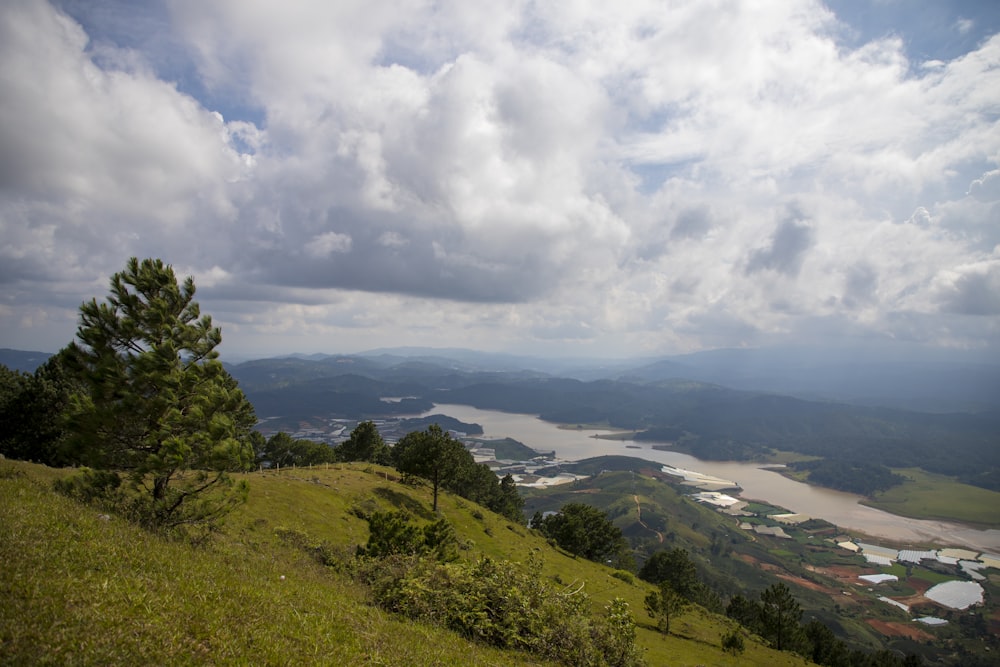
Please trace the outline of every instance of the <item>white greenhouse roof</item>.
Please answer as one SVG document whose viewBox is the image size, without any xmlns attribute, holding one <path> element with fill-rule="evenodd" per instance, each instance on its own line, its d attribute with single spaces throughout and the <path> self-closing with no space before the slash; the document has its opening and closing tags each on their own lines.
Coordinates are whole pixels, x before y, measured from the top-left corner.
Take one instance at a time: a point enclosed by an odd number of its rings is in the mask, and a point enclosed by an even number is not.
<svg viewBox="0 0 1000 667">
<path fill-rule="evenodd" d="M 892 581 L 898 581 L 898 577 L 896 575 L 884 574 L 875 574 L 871 575 L 862 575 L 858 578 L 873 584 L 879 584 Z"/>
<path fill-rule="evenodd" d="M 915 619 L 918 622 L 931 626 L 940 626 L 947 625 L 948 621 L 944 619 L 936 617 L 930 616 L 927 616 Z"/>
<path fill-rule="evenodd" d="M 775 526 L 756 525 L 754 528 L 754 532 L 764 535 L 767 535 L 779 538 L 791 538 L 781 527 Z"/>
<path fill-rule="evenodd" d="M 867 553 L 862 553 L 868 562 L 873 564 L 885 566 L 892 566 L 892 559 L 885 556 Z"/>
<path fill-rule="evenodd" d="M 918 564 L 923 560 L 935 560 L 938 554 L 934 551 L 899 550 L 898 557 L 899 561 Z"/>
<path fill-rule="evenodd" d="M 705 503 L 721 507 L 729 507 L 737 504 L 742 501 L 729 495 L 723 493 L 712 491 L 704 491 L 692 495 L 694 499 Z"/>
<path fill-rule="evenodd" d="M 902 603 L 892 599 L 881 595 L 878 599 L 879 600 L 894 606 L 904 611 L 909 611 L 909 607 Z"/>
<path fill-rule="evenodd" d="M 979 581 L 985 580 L 987 578 L 979 571 L 987 568 L 986 564 L 976 561 L 961 560 L 958 565 L 971 579 Z"/>
<path fill-rule="evenodd" d="M 869 554 L 869 553 L 886 557 L 894 560 L 898 558 L 898 552 L 896 549 L 858 542 L 858 545 L 864 554 Z"/>
<path fill-rule="evenodd" d="M 925 597 L 947 607 L 955 609 L 965 609 L 971 606 L 983 603 L 983 589 L 978 583 L 967 581 L 949 581 L 934 586 L 925 593 Z"/>
</svg>

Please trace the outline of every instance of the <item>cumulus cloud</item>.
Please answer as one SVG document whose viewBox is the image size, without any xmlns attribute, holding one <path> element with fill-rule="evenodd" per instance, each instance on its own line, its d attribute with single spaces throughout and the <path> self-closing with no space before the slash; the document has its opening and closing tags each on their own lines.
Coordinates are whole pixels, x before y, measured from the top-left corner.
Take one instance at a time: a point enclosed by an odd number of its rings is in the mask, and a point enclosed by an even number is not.
<svg viewBox="0 0 1000 667">
<path fill-rule="evenodd" d="M 128 3 L 65 3 L 63 12 L 42 1 L 14 0 L 0 9 L 0 277 L 6 288 L 2 335 L 12 343 L 37 338 L 41 319 L 28 313 L 47 309 L 63 341 L 71 335 L 74 305 L 105 290 L 107 277 L 131 255 L 160 256 L 195 275 L 243 341 L 301 330 L 323 342 L 338 331 L 361 347 L 392 330 L 435 344 L 510 347 L 563 340 L 596 350 L 646 352 L 738 344 L 838 327 L 802 324 L 839 321 L 842 330 L 888 336 L 944 311 L 985 319 L 997 317 L 983 290 L 994 287 L 992 270 L 982 268 L 996 242 L 1000 134 L 994 112 L 1000 81 L 1000 36 L 989 36 L 962 54 L 913 65 L 902 36 L 847 43 L 843 20 L 817 1 L 762 3 L 556 3 L 301 2 L 293 8 L 252 0 L 156 3 L 154 31 Z"/>
</svg>

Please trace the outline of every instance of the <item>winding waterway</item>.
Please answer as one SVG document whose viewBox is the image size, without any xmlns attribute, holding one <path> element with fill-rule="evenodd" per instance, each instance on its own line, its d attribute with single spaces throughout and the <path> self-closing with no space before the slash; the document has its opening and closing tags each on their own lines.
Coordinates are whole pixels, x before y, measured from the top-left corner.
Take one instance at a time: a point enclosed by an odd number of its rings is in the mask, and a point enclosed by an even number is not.
<svg viewBox="0 0 1000 667">
<path fill-rule="evenodd" d="M 735 481 L 742 487 L 741 496 L 745 499 L 758 499 L 786 508 L 790 511 L 826 520 L 842 528 L 861 532 L 875 539 L 879 538 L 906 545 L 932 544 L 939 546 L 955 545 L 981 551 L 1000 552 L 1000 530 L 980 530 L 944 521 L 910 519 L 861 505 L 859 496 L 804 484 L 752 463 L 704 461 L 683 453 L 652 449 L 648 443 L 612 441 L 592 437 L 611 431 L 561 429 L 532 415 L 506 413 L 452 404 L 440 404 L 424 415 L 445 414 L 467 423 L 481 424 L 486 438 L 513 438 L 541 452 L 554 451 L 559 459 L 574 460 L 611 454 L 632 456 Z"/>
</svg>

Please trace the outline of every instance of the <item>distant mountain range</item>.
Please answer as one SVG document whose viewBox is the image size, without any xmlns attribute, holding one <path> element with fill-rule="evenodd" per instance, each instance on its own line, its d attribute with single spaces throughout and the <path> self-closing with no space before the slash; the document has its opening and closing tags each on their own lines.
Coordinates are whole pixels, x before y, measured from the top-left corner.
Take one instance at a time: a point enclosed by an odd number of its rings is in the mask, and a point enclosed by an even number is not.
<svg viewBox="0 0 1000 667">
<path fill-rule="evenodd" d="M 832 400 L 860 405 L 892 407 L 928 412 L 985 411 L 1000 409 L 1000 363 L 984 361 L 982 357 L 959 351 L 908 350 L 902 353 L 881 349 L 817 349 L 811 348 L 727 349 L 656 358 L 613 359 L 549 358 L 478 352 L 468 349 L 399 347 L 379 349 L 352 355 L 291 355 L 290 359 L 323 363 L 356 364 L 358 369 L 417 369 L 471 373 L 498 373 L 506 375 L 563 377 L 586 381 L 605 379 L 644 382 L 688 380 L 751 391 L 761 391 L 818 400 Z"/>
<path fill-rule="evenodd" d="M 457 348 L 398 347 L 377 349 L 356 354 L 294 354 L 227 365 L 241 382 L 260 387 L 350 373 L 377 379 L 403 382 L 419 378 L 423 384 L 435 376 L 443 388 L 449 386 L 448 377 L 457 375 L 502 378 L 559 377 L 584 381 L 611 380 L 642 383 L 688 380 L 742 390 L 766 392 L 815 400 L 831 400 L 859 405 L 891 407 L 926 412 L 979 412 L 1000 410 L 1000 363 L 958 351 L 909 350 L 903 353 L 882 350 L 792 348 L 715 350 L 665 357 L 620 359 L 550 358 L 483 352 Z M 0 349 L 0 362 L 11 369 L 31 372 L 51 354 L 47 352 Z"/>
<path fill-rule="evenodd" d="M 25 351 L 6 348 L 0 348 L 0 363 L 10 369 L 25 372 L 33 372 L 47 360 L 53 354 L 49 352 L 31 351 Z"/>
</svg>

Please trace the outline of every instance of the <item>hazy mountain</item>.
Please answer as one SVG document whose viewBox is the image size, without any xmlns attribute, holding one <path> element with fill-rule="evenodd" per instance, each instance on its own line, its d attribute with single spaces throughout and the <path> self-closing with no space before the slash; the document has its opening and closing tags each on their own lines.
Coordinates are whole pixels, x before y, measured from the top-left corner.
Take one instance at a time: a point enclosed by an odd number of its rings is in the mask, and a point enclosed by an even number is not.
<svg viewBox="0 0 1000 667">
<path fill-rule="evenodd" d="M 770 392 L 815 399 L 826 399 L 934 412 L 981 411 L 1000 408 L 1000 365 L 958 353 L 892 356 L 873 350 L 825 350 L 794 348 L 782 349 L 715 350 L 674 357 L 630 369 L 620 377 L 634 380 L 657 381 L 667 379 L 688 379 L 717 384 L 736 389 Z"/>
<path fill-rule="evenodd" d="M 6 348 L 0 348 L 0 364 L 12 369 L 27 372 L 33 372 L 36 368 L 44 363 L 53 354 L 48 352 L 15 350 Z"/>
<path fill-rule="evenodd" d="M 893 407 L 924 412 L 985 411 L 1000 410 L 1000 363 L 969 352 L 907 348 L 831 349 L 803 348 L 721 349 L 667 357 L 627 359 L 546 358 L 451 348 L 400 347 L 376 349 L 357 354 L 297 354 L 226 364 L 246 390 L 277 387 L 320 378 L 354 374 L 397 383 L 417 382 L 432 388 L 454 388 L 468 384 L 471 377 L 479 381 L 558 377 L 586 381 L 609 379 L 641 384 L 675 380 L 689 380 L 743 390 L 768 392 L 816 400 L 832 400 L 860 405 Z M 30 372 L 47 359 L 50 353 L 1 349 L 0 362 L 10 368 Z"/>
</svg>

